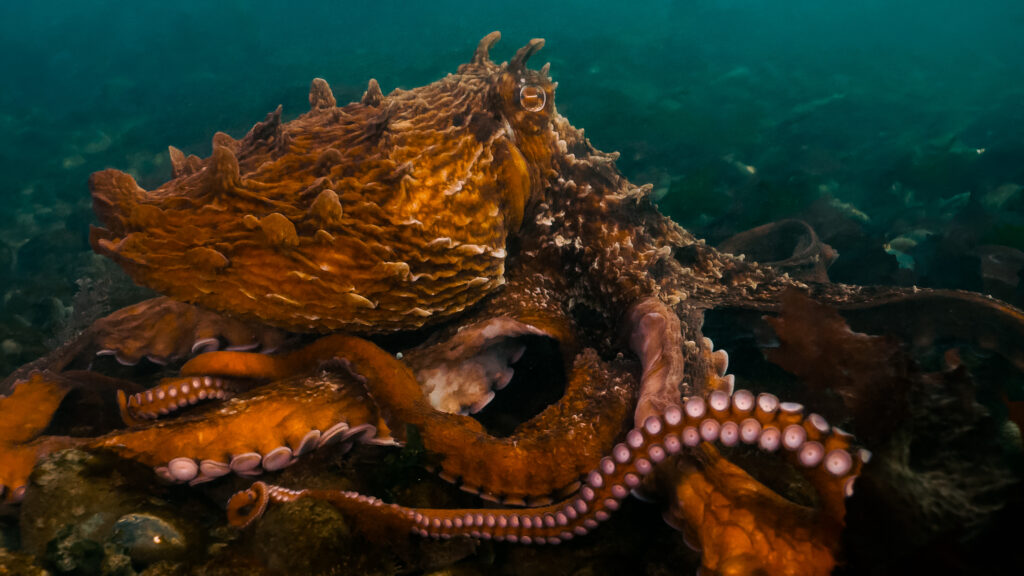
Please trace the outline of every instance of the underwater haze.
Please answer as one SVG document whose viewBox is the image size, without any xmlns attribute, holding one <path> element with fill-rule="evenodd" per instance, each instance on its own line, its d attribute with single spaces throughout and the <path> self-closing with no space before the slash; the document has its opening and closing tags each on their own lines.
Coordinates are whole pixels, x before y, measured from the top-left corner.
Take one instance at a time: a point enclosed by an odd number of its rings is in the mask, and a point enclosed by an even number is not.
<svg viewBox="0 0 1024 576">
<path fill-rule="evenodd" d="M 632 181 L 652 183 L 665 211 L 711 241 L 761 223 L 802 214 L 825 197 L 861 229 L 852 247 L 841 246 L 832 279 L 889 282 L 980 288 L 984 279 L 968 270 L 934 270 L 935 236 L 964 210 L 981 203 L 987 212 L 971 243 L 1024 249 L 1020 186 L 1024 181 L 1024 6 L 1012 1 L 777 1 L 527 2 L 482 4 L 467 2 L 142 2 L 118 1 L 6 2 L 0 7 L 0 193 L 6 208 L 0 215 L 1 339 L 7 368 L 38 356 L 44 339 L 68 323 L 77 280 L 100 274 L 86 244 L 92 209 L 86 183 L 89 173 L 111 166 L 127 171 L 149 189 L 169 179 L 168 144 L 206 158 L 214 131 L 239 137 L 281 103 L 288 118 L 305 111 L 310 78 L 328 79 L 340 103 L 359 99 L 371 77 L 385 90 L 418 87 L 455 70 L 488 31 L 503 32 L 494 58 L 504 59 L 531 37 L 548 41 L 538 60 L 551 61 L 559 111 L 582 128 L 599 149 L 622 152 L 619 166 Z M 853 257 L 870 250 L 868 270 Z"/>
<path fill-rule="evenodd" d="M 757 226 L 793 218 L 808 223 L 838 256 L 827 272 L 830 281 L 864 285 L 919 286 L 976 291 L 1022 307 L 1024 298 L 1024 2 L 1017 0 L 709 0 L 468 2 L 249 0 L 147 2 L 136 0 L 0 1 L 0 376 L 47 354 L 102 316 L 153 294 L 89 248 L 89 226 L 97 224 L 88 187 L 89 174 L 109 168 L 126 171 L 149 191 L 172 178 L 168 145 L 206 159 L 217 131 L 239 138 L 280 104 L 286 121 L 308 111 L 311 79 L 327 80 L 339 105 L 360 100 L 372 77 L 385 93 L 427 85 L 467 63 L 481 38 L 496 29 L 503 35 L 490 57 L 500 64 L 532 38 L 545 38 L 545 46 L 529 63 L 538 70 L 546 61 L 557 84 L 556 108 L 600 150 L 620 152 L 616 165 L 633 184 L 650 183 L 659 208 L 711 246 Z M 1011 520 L 1005 510 L 1022 511 L 1020 437 L 998 430 L 1008 462 L 983 504 L 965 500 L 974 515 L 962 531 L 954 513 L 934 521 L 944 527 L 895 551 L 856 530 L 846 573 L 895 573 L 920 561 L 930 573 L 969 573 L 983 566 L 990 574 L 1024 560 L 1021 546 L 1001 547 Z M 978 392 L 988 412 L 1005 421 L 1022 410 L 1024 383 L 1017 372 Z M 16 549 L 16 520 L 0 515 L 0 548 Z M 661 522 L 657 511 L 632 511 L 631 522 Z M 507 573 L 545 568 L 519 556 Z M 751 246 L 753 260 L 783 260 Z M 675 532 L 656 541 L 685 545 Z"/>
</svg>

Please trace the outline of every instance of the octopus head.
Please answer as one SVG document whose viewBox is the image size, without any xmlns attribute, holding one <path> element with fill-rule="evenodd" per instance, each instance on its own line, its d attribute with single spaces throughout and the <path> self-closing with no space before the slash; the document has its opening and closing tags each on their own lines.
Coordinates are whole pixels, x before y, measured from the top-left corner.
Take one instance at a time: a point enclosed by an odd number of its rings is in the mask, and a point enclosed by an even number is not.
<svg viewBox="0 0 1024 576">
<path fill-rule="evenodd" d="M 500 66 L 489 59 L 488 51 L 500 36 L 494 32 L 481 41 L 471 61 L 440 80 L 412 90 L 396 89 L 386 96 L 373 79 L 361 100 L 339 107 L 326 81 L 314 79 L 309 95 L 310 111 L 284 123 L 280 106 L 239 140 L 222 133 L 214 134 L 210 157 L 202 158 L 170 148 L 172 179 L 153 190 L 142 189 L 131 176 L 116 170 L 97 172 L 90 180 L 96 214 L 104 227 L 92 229 L 93 249 L 114 259 L 138 282 L 179 300 L 195 303 L 231 316 L 301 332 L 349 331 L 366 333 L 413 329 L 457 313 L 504 285 L 506 241 L 519 230 L 532 199 L 537 199 L 552 171 L 554 87 L 545 70 L 529 70 L 525 63 L 544 43 L 534 39 Z"/>
<path fill-rule="evenodd" d="M 526 64 L 529 58 L 543 47 L 544 39 L 534 39 L 518 50 L 509 61 L 498 65 L 490 60 L 489 51 L 500 38 L 500 32 L 493 32 L 481 40 L 471 61 L 458 69 L 462 78 L 478 78 L 487 92 L 488 114 L 479 120 L 491 124 L 499 138 L 495 141 L 501 176 L 497 179 L 506 199 L 506 217 L 510 219 L 512 232 L 517 230 L 530 200 L 538 198 L 546 182 L 545 174 L 551 170 L 554 146 L 553 131 L 553 119 L 557 117 L 554 98 L 555 84 L 550 78 L 547 64 L 540 70 L 529 69 Z"/>
</svg>

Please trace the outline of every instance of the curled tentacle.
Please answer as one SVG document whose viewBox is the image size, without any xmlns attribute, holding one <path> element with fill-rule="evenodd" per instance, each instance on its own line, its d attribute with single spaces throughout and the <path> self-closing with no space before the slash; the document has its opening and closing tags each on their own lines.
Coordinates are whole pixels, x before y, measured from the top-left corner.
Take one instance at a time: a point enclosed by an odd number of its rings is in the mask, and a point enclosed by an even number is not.
<svg viewBox="0 0 1024 576">
<path fill-rule="evenodd" d="M 159 475 L 171 482 L 202 483 L 230 473 L 249 476 L 280 469 L 292 464 L 300 456 L 313 450 L 337 443 L 367 442 L 393 444 L 389 430 L 359 386 L 345 375 L 326 372 L 314 376 L 285 379 L 242 394 L 221 405 L 192 411 L 177 418 L 154 422 L 126 431 L 113 433 L 90 441 L 89 447 L 108 449 L 154 467 Z"/>
<path fill-rule="evenodd" d="M 150 389 L 129 395 L 120 389 L 117 393 L 117 400 L 123 421 L 129 425 L 136 426 L 206 400 L 224 400 L 252 387 L 252 382 L 232 379 L 192 376 L 165 379 Z"/>
<path fill-rule="evenodd" d="M 592 351 L 581 353 L 572 368 L 565 396 L 522 427 L 522 432 L 507 438 L 490 436 L 477 421 L 464 416 L 439 412 L 429 405 L 409 368 L 392 355 L 366 340 L 346 335 L 334 335 L 322 339 L 299 351 L 279 356 L 226 352 L 209 353 L 193 359 L 182 368 L 182 374 L 273 380 L 292 374 L 307 372 L 326 362 L 340 359 L 363 384 L 372 398 L 393 420 L 391 428 L 397 431 L 402 429 L 397 422 L 414 426 L 419 430 L 426 450 L 439 456 L 441 467 L 449 477 L 456 478 L 468 489 L 498 495 L 513 501 L 543 499 L 574 483 L 622 429 L 632 404 L 635 385 L 626 365 L 606 364 Z M 562 440 L 568 435 L 575 439 L 571 446 Z"/>
<path fill-rule="evenodd" d="M 448 538 L 457 536 L 525 543 L 556 544 L 588 533 L 610 517 L 630 491 L 640 486 L 644 478 L 669 457 L 705 443 L 715 442 L 728 446 L 743 442 L 767 452 L 780 452 L 803 472 L 819 494 L 823 513 L 841 525 L 845 511 L 843 498 L 852 492 L 853 483 L 868 455 L 865 451 L 850 452 L 849 436 L 829 427 L 820 416 L 809 415 L 764 393 L 757 397 L 742 389 L 731 397 L 724 393 L 715 393 L 707 402 L 699 398 L 689 399 L 682 409 L 672 406 L 662 415 L 649 417 L 641 427 L 634 428 L 586 476 L 583 486 L 569 499 L 545 506 L 519 509 L 431 509 L 407 508 L 353 492 L 321 490 L 297 490 L 259 485 L 234 497 L 229 504 L 229 517 L 234 525 L 248 525 L 261 515 L 268 501 L 285 502 L 305 497 L 326 500 L 364 519 L 396 523 L 423 537 Z"/>
<path fill-rule="evenodd" d="M 773 222 L 736 234 L 718 245 L 719 250 L 733 254 L 742 254 L 801 280 L 816 282 L 828 282 L 827 269 L 839 256 L 829 245 L 821 241 L 813 228 L 804 221 L 795 219 L 786 219 Z"/>
<path fill-rule="evenodd" d="M 228 522 L 233 526 L 240 527 L 247 527 L 262 516 L 272 498 L 270 494 L 274 490 L 268 490 L 269 486 L 263 482 L 257 481 L 249 489 L 237 493 L 230 498 L 226 508 Z M 281 498 L 274 498 L 275 502 L 288 501 Z"/>
</svg>

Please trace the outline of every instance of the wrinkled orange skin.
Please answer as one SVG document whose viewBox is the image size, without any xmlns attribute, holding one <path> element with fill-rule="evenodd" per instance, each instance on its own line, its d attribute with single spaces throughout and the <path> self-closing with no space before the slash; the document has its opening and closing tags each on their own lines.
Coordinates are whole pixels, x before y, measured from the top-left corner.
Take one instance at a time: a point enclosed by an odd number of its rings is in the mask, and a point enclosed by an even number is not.
<svg viewBox="0 0 1024 576">
<path fill-rule="evenodd" d="M 714 448 L 703 444 L 700 461 L 681 460 L 679 472 L 675 480 L 675 496 L 668 512 L 676 523 L 681 523 L 692 544 L 699 546 L 702 552 L 702 569 L 708 573 L 729 576 L 761 575 L 822 576 L 830 574 L 836 563 L 834 554 L 838 547 L 843 524 L 842 519 L 821 511 L 799 506 L 779 496 L 738 467 L 725 460 Z M 828 494 L 832 501 L 822 508 L 845 508 L 842 494 Z"/>
<path fill-rule="evenodd" d="M 318 78 L 310 92 L 311 110 L 292 121 L 282 124 L 279 109 L 237 141 L 224 134 L 215 135 L 212 156 L 203 160 L 172 150 L 175 178 L 153 191 L 142 190 L 128 174 L 111 169 L 94 174 L 90 182 L 96 213 L 106 228 L 92 229 L 94 250 L 115 259 L 136 281 L 169 296 L 230 315 L 297 332 L 408 330 L 459 313 L 505 283 L 506 240 L 521 227 L 527 200 L 537 195 L 550 162 L 550 147 L 534 141 L 553 111 L 553 89 L 548 76 L 522 68 L 505 68 L 479 58 L 437 82 L 421 88 L 381 95 L 374 81 L 362 101 L 338 108 L 327 84 Z M 525 83 L 547 92 L 550 105 L 531 113 L 520 108 L 518 92 Z"/>
</svg>

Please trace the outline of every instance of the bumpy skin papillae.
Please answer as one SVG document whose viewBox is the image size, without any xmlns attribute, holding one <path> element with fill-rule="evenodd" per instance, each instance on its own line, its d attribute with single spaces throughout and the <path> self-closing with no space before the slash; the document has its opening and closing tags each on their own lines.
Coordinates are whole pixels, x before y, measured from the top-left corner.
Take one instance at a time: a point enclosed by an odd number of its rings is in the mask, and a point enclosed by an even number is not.
<svg viewBox="0 0 1024 576">
<path fill-rule="evenodd" d="M 289 123 L 282 123 L 279 109 L 238 142 L 221 133 L 214 138 L 214 154 L 202 161 L 173 154 L 176 178 L 152 192 L 140 189 L 129 175 L 113 170 L 96 173 L 90 180 L 96 213 L 105 227 L 92 230 L 92 247 L 116 261 L 136 280 L 174 298 L 293 331 L 320 332 L 339 330 L 378 332 L 410 329 L 457 314 L 503 284 L 506 239 L 520 227 L 525 204 L 533 191 L 536 163 L 517 148 L 516 129 L 503 117 L 493 63 L 466 64 L 459 73 L 412 91 L 396 90 L 384 98 L 374 81 L 363 100 L 338 109 L 325 81 L 314 82 L 310 111 Z"/>
</svg>

